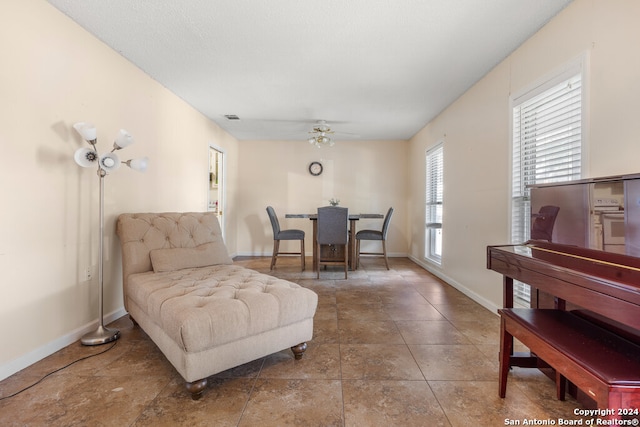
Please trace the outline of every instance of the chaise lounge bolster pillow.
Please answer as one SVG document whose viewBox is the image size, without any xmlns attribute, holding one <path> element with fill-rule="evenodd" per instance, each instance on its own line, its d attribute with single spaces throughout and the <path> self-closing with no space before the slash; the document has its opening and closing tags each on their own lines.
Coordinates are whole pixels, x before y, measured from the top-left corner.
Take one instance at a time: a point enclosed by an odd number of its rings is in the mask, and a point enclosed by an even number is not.
<svg viewBox="0 0 640 427">
<path fill-rule="evenodd" d="M 223 264 L 232 264 L 233 262 L 229 256 L 223 243 L 219 242 L 210 242 L 196 247 L 188 248 L 171 248 L 155 249 L 150 251 L 150 256 L 154 272 L 156 273 L 192 268 Z"/>
</svg>

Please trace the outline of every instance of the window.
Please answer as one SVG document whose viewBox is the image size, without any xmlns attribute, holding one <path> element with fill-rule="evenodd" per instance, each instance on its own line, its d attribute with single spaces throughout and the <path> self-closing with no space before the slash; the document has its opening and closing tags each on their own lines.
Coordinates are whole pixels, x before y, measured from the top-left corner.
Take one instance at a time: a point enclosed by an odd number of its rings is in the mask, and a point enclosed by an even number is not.
<svg viewBox="0 0 640 427">
<path fill-rule="evenodd" d="M 574 67 L 572 71 L 564 74 L 513 100 L 513 149 L 512 182 L 511 241 L 516 244 L 529 240 L 531 223 L 530 191 L 528 185 L 572 180 L 581 178 L 582 164 L 582 72 Z M 530 293 L 529 286 L 517 283 L 514 287 L 514 297 L 526 303 L 530 302 Z"/>
<path fill-rule="evenodd" d="M 443 198 L 443 143 L 441 142 L 435 147 L 427 151 L 426 158 L 426 216 L 425 249 L 425 257 L 430 260 L 439 264 L 441 263 L 442 249 Z"/>
</svg>

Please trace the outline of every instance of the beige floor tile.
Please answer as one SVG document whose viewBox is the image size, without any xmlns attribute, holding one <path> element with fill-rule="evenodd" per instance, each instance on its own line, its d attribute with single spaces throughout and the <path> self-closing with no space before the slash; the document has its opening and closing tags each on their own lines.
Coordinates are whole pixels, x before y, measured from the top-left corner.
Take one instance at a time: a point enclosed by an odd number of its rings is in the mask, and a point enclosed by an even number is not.
<svg viewBox="0 0 640 427">
<path fill-rule="evenodd" d="M 434 306 L 444 317 L 455 325 L 459 322 L 475 322 L 496 324 L 499 331 L 499 318 L 496 314 L 491 312 L 479 304 L 475 303 L 471 304 L 448 304 L 434 304 Z"/>
<path fill-rule="evenodd" d="M 474 345 L 410 345 L 409 347 L 427 381 L 436 380 L 460 381 L 473 380 L 485 380 L 489 381 L 497 379 L 498 371 L 496 365 L 490 363 L 482 353 Z"/>
<path fill-rule="evenodd" d="M 145 408 L 132 425 L 136 427 L 149 426 L 157 427 L 192 426 L 236 426 L 241 418 L 242 413 L 256 380 L 245 378 L 224 379 L 220 378 L 211 378 L 206 393 L 206 397 L 196 401 L 192 400 L 184 387 L 183 383 L 179 381 L 174 381 L 150 404 Z"/>
<path fill-rule="evenodd" d="M 338 324 L 339 342 L 345 344 L 404 344 L 404 340 L 398 329 L 393 321 L 375 321 L 353 320 L 340 320 Z"/>
<path fill-rule="evenodd" d="M 350 305 L 375 304 L 382 305 L 382 300 L 378 294 L 368 289 L 342 289 L 335 292 L 336 303 L 343 305 Z"/>
<path fill-rule="evenodd" d="M 471 344 L 468 338 L 454 327 L 450 322 L 442 320 L 404 320 L 396 322 L 398 328 L 404 339 L 407 344 Z"/>
<path fill-rule="evenodd" d="M 384 306 L 380 303 L 378 304 L 374 303 L 372 304 L 338 304 L 337 309 L 338 310 L 337 315 L 339 320 L 383 321 L 392 320 L 388 313 L 384 310 Z"/>
<path fill-rule="evenodd" d="M 263 427 L 300 426 L 343 426 L 343 408 L 341 384 L 339 380 L 307 380 L 259 379 L 252 392 L 239 424 L 240 427 L 250 427 L 259 426 Z"/>
<path fill-rule="evenodd" d="M 405 303 L 385 304 L 384 309 L 391 319 L 396 321 L 411 320 L 445 320 L 441 313 L 436 310 L 432 305 L 422 300 Z"/>
<path fill-rule="evenodd" d="M 317 344 L 318 343 L 339 343 L 338 328 L 338 323 L 337 318 L 329 319 L 318 319 L 317 316 L 314 320 L 314 326 L 313 337 L 312 341 Z"/>
<path fill-rule="evenodd" d="M 340 344 L 342 377 L 344 379 L 385 380 L 424 380 L 423 376 L 411 353 L 406 345 L 368 344 Z"/>
<path fill-rule="evenodd" d="M 340 352 L 338 344 L 326 344 L 311 342 L 302 359 L 296 361 L 291 351 L 287 349 L 273 354 L 266 357 L 258 378 L 303 379 L 340 379 L 341 375 L 340 370 Z"/>
<path fill-rule="evenodd" d="M 499 343 L 500 330 L 499 319 L 484 319 L 486 320 L 476 321 L 461 320 L 452 322 L 458 330 L 472 342 L 476 344 L 492 344 Z"/>
<path fill-rule="evenodd" d="M 442 426 L 450 426 L 439 403 L 427 383 L 423 381 L 344 381 L 343 386 L 345 421 L 345 426 L 350 427 L 374 427 L 403 426 L 407 427 Z"/>
<path fill-rule="evenodd" d="M 527 398 L 525 394 L 517 390 L 509 394 L 504 400 L 498 396 L 498 381 L 429 381 L 430 386 L 441 405 L 448 419 L 453 427 L 521 425 L 524 420 L 543 420 L 552 419 L 557 422 L 556 418 L 541 406 Z M 508 424 L 509 420 L 518 422 L 521 424 Z"/>
</svg>

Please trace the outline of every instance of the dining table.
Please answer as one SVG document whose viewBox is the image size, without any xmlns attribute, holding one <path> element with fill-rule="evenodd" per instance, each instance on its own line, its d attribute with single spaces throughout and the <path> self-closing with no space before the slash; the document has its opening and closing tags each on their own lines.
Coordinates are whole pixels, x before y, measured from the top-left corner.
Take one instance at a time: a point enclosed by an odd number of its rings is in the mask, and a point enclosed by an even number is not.
<svg viewBox="0 0 640 427">
<path fill-rule="evenodd" d="M 359 214 L 349 214 L 348 217 L 349 221 L 348 240 L 348 267 L 351 271 L 355 268 L 356 246 L 355 242 L 356 228 L 356 222 L 361 219 L 380 219 L 384 218 L 384 214 L 374 213 L 361 213 Z M 318 267 L 317 238 L 317 213 L 287 213 L 284 218 L 300 218 L 312 220 L 313 225 L 313 230 L 312 234 L 313 238 L 313 271 L 317 271 Z"/>
</svg>

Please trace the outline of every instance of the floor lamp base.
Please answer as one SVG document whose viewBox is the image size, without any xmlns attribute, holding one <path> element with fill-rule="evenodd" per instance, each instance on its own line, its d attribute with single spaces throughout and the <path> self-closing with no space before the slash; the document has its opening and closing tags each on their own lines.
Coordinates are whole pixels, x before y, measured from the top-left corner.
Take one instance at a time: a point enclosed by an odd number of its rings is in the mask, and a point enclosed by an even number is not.
<svg viewBox="0 0 640 427">
<path fill-rule="evenodd" d="M 92 332 L 87 334 L 81 338 L 81 343 L 88 346 L 99 345 L 114 341 L 118 339 L 120 335 L 120 331 L 116 329 L 110 329 L 100 325 L 96 330 Z"/>
</svg>

